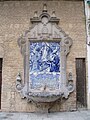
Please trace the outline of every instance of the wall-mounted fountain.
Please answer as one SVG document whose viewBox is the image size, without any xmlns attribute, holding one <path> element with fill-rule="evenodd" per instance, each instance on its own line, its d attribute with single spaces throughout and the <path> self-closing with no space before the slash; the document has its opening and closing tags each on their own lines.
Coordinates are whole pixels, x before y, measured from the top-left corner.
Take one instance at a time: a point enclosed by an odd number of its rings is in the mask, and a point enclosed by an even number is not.
<svg viewBox="0 0 90 120">
<path fill-rule="evenodd" d="M 20 48 L 22 54 L 24 58 L 24 80 L 21 79 L 21 77 L 20 73 L 18 74 L 16 83 L 16 87 L 17 89 L 20 93 L 22 97 L 23 98 L 27 98 L 29 102 L 33 101 L 37 104 L 44 103 L 52 103 L 57 100 L 64 97 L 64 98 L 68 98 L 69 95 L 74 89 L 72 77 L 72 73 L 69 73 L 69 75 L 68 80 L 66 74 L 67 55 L 72 44 L 72 39 L 58 26 L 59 20 L 56 16 L 55 13 L 55 11 L 53 11 L 51 17 L 48 13 L 46 4 L 44 4 L 44 7 L 42 13 L 38 16 L 37 12 L 35 12 L 34 17 L 30 19 L 31 23 L 32 23 L 32 27 L 29 28 L 29 30 L 25 31 L 25 34 L 21 36 L 18 40 L 18 44 Z M 22 81 L 25 81 L 23 85 L 22 82 Z"/>
</svg>

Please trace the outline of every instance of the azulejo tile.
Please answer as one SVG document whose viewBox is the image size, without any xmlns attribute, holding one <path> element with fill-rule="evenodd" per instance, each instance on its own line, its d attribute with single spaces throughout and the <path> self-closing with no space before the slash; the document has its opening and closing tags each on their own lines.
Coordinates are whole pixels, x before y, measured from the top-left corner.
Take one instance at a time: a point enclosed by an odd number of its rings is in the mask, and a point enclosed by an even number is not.
<svg viewBox="0 0 90 120">
<path fill-rule="evenodd" d="M 40 86 L 44 84 L 50 85 L 55 87 L 55 84 L 57 88 L 58 84 L 58 83 L 60 75 L 60 42 L 30 42 L 30 50 L 29 65 L 30 65 L 29 67 L 30 77 L 29 77 L 32 82 L 33 87 L 37 87 L 40 83 Z"/>
</svg>

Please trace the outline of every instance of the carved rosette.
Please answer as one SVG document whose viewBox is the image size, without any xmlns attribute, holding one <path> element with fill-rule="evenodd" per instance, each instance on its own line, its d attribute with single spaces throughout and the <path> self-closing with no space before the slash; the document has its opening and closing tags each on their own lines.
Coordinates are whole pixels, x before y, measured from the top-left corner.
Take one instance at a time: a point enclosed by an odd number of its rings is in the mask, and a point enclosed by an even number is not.
<svg viewBox="0 0 90 120">
<path fill-rule="evenodd" d="M 20 73 L 17 77 L 17 81 L 16 86 L 19 92 L 21 92 L 22 97 L 28 99 L 28 101 L 41 102 L 53 102 L 57 100 L 62 97 L 68 98 L 69 95 L 72 91 L 73 93 L 74 88 L 73 84 L 72 73 L 69 73 L 69 79 L 67 79 L 66 74 L 66 58 L 70 51 L 70 48 L 72 44 L 72 39 L 59 27 L 58 26 L 59 20 L 60 19 L 56 18 L 55 12 L 56 11 L 52 12 L 52 16 L 49 15 L 45 4 L 44 7 L 44 8 L 40 16 L 38 18 L 37 12 L 35 12 L 34 17 L 30 19 L 31 23 L 32 23 L 32 27 L 28 28 L 30 29 L 26 31 L 24 35 L 21 36 L 18 40 L 18 44 L 20 48 L 21 53 L 24 57 L 24 77 L 25 84 L 24 85 L 19 85 L 21 84 Z M 38 42 L 40 41 L 48 42 L 52 41 L 56 42 L 60 42 L 60 76 L 59 85 L 58 89 L 54 89 L 52 90 L 46 85 L 42 86 L 42 88 L 40 89 L 32 89 L 32 81 L 29 81 L 29 48 L 30 42 Z M 19 81 L 18 79 L 19 77 Z M 19 87 L 21 86 L 21 88 Z M 23 86 L 25 87 L 22 87 Z"/>
</svg>

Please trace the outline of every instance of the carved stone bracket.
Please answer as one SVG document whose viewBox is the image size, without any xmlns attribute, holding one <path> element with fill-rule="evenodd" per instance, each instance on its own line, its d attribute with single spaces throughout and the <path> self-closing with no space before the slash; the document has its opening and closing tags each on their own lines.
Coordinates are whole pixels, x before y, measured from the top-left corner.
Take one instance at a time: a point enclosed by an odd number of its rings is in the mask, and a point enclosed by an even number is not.
<svg viewBox="0 0 90 120">
<path fill-rule="evenodd" d="M 27 98 L 28 101 L 33 101 L 37 103 L 48 103 L 53 102 L 61 98 L 62 97 L 68 98 L 69 95 L 72 91 L 73 93 L 74 87 L 72 77 L 72 73 L 69 73 L 69 79 L 67 79 L 66 74 L 66 58 L 70 51 L 70 48 L 72 44 L 72 39 L 59 27 L 58 26 L 59 20 L 60 19 L 56 18 L 55 11 L 52 12 L 52 16 L 49 15 L 47 11 L 47 7 L 45 3 L 42 13 L 38 18 L 37 12 L 34 13 L 34 17 L 30 19 L 31 23 L 32 23 L 32 27 L 28 28 L 30 29 L 26 31 L 24 35 L 21 36 L 18 40 L 18 44 L 20 48 L 21 54 L 23 55 L 24 59 L 24 79 L 25 83 L 26 84 L 22 85 L 22 80 L 20 74 L 18 74 L 16 82 L 16 87 L 18 91 L 22 93 L 23 98 Z M 54 88 L 52 89 L 48 84 L 48 83 L 42 85 L 42 83 L 40 88 L 33 88 L 32 85 L 33 84 L 29 77 L 30 77 L 30 75 L 29 66 L 30 66 L 29 62 L 30 58 L 29 60 L 30 53 L 29 52 L 30 50 L 29 45 L 30 47 L 30 42 L 59 42 L 60 44 L 60 77 L 58 83 L 58 88 Z"/>
</svg>

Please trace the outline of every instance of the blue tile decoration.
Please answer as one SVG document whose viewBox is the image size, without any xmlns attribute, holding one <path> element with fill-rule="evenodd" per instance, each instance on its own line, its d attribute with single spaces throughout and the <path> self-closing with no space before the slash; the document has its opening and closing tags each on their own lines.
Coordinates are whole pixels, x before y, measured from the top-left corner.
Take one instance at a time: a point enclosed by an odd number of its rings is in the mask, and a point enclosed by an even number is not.
<svg viewBox="0 0 90 120">
<path fill-rule="evenodd" d="M 29 68 L 29 78 L 32 82 L 32 88 L 38 88 L 42 86 L 43 85 L 47 85 L 49 87 L 54 88 L 58 88 L 58 83 L 60 76 L 60 42 L 30 42 L 30 50 L 29 65 L 30 65 Z"/>
</svg>

